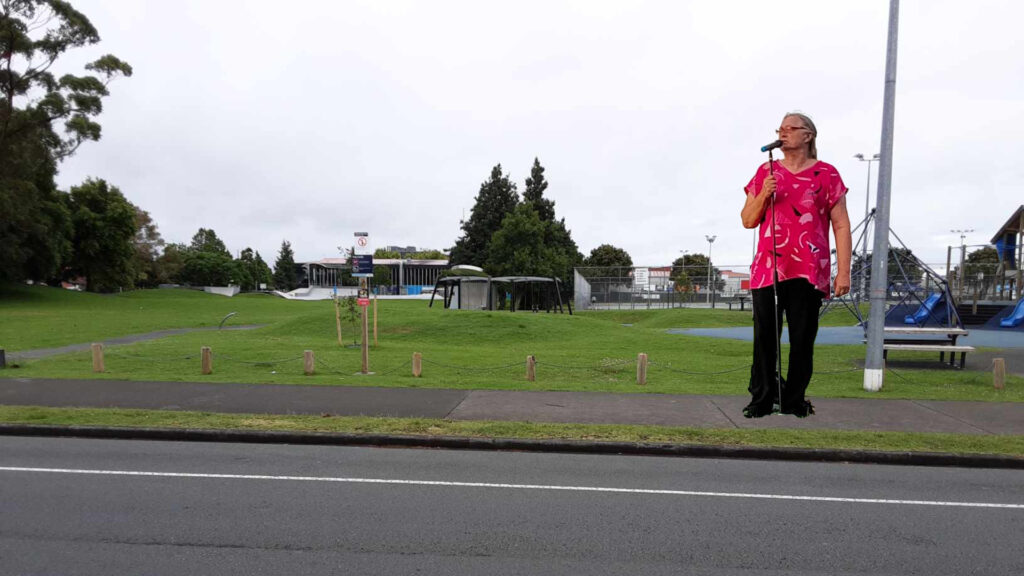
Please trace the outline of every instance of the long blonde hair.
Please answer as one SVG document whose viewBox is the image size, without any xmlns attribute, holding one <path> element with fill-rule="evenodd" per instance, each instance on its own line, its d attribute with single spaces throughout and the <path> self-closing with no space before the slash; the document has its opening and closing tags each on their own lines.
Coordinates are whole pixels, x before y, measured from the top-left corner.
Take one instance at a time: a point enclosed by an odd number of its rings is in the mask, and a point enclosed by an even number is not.
<svg viewBox="0 0 1024 576">
<path fill-rule="evenodd" d="M 789 112 L 784 116 L 783 121 L 787 118 L 794 117 L 800 119 L 806 129 L 811 133 L 812 137 L 808 145 L 808 155 L 810 158 L 817 159 L 817 152 L 816 143 L 817 131 L 814 123 L 809 116 L 799 112 Z"/>
</svg>

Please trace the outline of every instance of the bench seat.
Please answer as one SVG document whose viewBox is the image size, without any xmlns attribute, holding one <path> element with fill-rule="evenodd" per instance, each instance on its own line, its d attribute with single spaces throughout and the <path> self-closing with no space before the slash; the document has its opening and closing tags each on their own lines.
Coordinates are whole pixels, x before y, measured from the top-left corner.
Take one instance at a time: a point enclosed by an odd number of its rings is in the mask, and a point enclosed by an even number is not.
<svg viewBox="0 0 1024 576">
<path fill-rule="evenodd" d="M 950 366 L 954 366 L 955 353 L 961 353 L 959 368 L 963 368 L 965 364 L 966 353 L 976 351 L 974 346 L 945 344 L 944 343 L 926 344 L 918 342 L 907 343 L 887 342 L 883 344 L 883 358 L 887 358 L 887 351 L 892 350 L 921 351 L 940 352 L 940 361 L 944 361 L 944 356 L 947 351 L 950 355 L 949 362 Z"/>
</svg>

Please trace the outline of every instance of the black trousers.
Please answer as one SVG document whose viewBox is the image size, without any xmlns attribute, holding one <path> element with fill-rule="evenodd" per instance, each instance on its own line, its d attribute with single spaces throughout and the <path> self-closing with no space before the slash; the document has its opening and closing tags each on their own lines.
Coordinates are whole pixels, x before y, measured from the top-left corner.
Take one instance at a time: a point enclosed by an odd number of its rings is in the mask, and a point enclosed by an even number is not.
<svg viewBox="0 0 1024 576">
<path fill-rule="evenodd" d="M 769 411 L 774 403 L 779 403 L 779 390 L 775 381 L 776 365 L 776 337 L 781 334 L 783 312 L 787 320 L 790 344 L 788 371 L 782 381 L 782 392 L 781 405 L 783 410 L 791 410 L 803 404 L 806 390 L 813 372 L 813 350 L 818 328 L 818 317 L 823 295 L 806 279 L 795 279 L 779 282 L 777 286 L 779 305 L 776 318 L 777 322 L 773 320 L 774 299 L 772 286 L 751 290 L 754 315 L 754 343 L 753 360 L 748 390 L 752 397 L 750 406 Z"/>
</svg>

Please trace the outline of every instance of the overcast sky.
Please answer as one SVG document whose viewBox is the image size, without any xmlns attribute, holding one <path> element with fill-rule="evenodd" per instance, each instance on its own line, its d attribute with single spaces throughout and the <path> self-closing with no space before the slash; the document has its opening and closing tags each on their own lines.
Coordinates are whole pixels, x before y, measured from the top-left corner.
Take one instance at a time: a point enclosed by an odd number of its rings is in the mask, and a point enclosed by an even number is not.
<svg viewBox="0 0 1024 576">
<path fill-rule="evenodd" d="M 718 265 L 746 265 L 751 257 L 752 233 L 741 227 L 742 188 L 753 174 L 785 111 L 803 110 L 817 123 L 819 158 L 836 166 L 850 189 L 848 200 L 853 225 L 863 218 L 868 166 L 852 156 L 879 152 L 888 0 L 833 1 L 557 2 L 342 1 L 294 3 L 246 1 L 72 0 L 98 29 L 104 41 L 59 61 L 68 73 L 102 53 L 113 53 L 134 66 L 134 77 L 115 81 L 101 117 L 103 140 L 85 145 L 60 170 L 64 189 L 90 176 L 104 178 L 153 216 L 166 241 L 187 242 L 199 227 L 213 228 L 234 253 L 250 245 L 272 263 L 283 238 L 291 242 L 299 261 L 338 256 L 337 245 L 351 245 L 353 231 L 368 231 L 374 243 L 448 249 L 460 234 L 459 223 L 494 165 L 500 163 L 522 190 L 535 156 L 547 170 L 550 197 L 585 255 L 604 242 L 626 249 L 638 265 L 666 265 L 685 251 L 707 253 L 706 234 L 718 235 L 711 254 Z M 1024 71 L 1020 35 L 1024 6 L 1018 1 L 910 1 L 901 2 L 891 227 L 925 261 L 945 264 L 946 246 L 961 241 L 950 229 L 973 229 L 966 243 L 985 244 L 1024 199 Z M 877 167 L 873 164 L 871 190 L 873 207 Z"/>
</svg>

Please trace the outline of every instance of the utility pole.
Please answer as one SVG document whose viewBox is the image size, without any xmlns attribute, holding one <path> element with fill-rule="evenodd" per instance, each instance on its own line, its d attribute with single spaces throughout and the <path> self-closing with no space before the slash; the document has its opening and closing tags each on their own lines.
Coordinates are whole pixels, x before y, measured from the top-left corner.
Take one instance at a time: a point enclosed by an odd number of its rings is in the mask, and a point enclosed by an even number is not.
<svg viewBox="0 0 1024 576">
<path fill-rule="evenodd" d="M 865 363 L 863 389 L 870 391 L 881 390 L 884 378 L 884 368 L 883 361 L 885 308 L 887 292 L 887 272 L 890 205 L 892 175 L 897 49 L 899 0 L 890 0 L 890 5 L 885 73 L 880 166 L 876 205 L 876 220 L 870 292 L 870 309 L 867 336 L 868 342 Z"/>
<path fill-rule="evenodd" d="M 859 153 L 853 156 L 861 161 L 868 163 L 868 169 L 866 186 L 865 205 L 864 218 L 863 222 L 864 228 L 862 232 L 863 240 L 861 267 L 863 271 L 867 263 L 868 227 L 871 169 L 872 162 L 876 162 L 881 158 L 878 153 L 873 154 L 871 158 L 866 158 L 863 154 Z M 860 293 L 862 298 L 866 296 L 867 288 L 867 274 L 862 272 L 861 279 Z"/>
<path fill-rule="evenodd" d="M 960 234 L 960 254 L 959 271 L 957 275 L 957 301 L 961 300 L 963 295 L 963 280 L 965 268 L 966 249 L 965 240 L 966 234 L 975 232 L 975 229 L 951 229 L 950 232 Z"/>
<path fill-rule="evenodd" d="M 712 284 L 711 248 L 713 243 L 717 237 L 717 235 L 706 235 L 705 237 L 709 244 L 708 259 L 708 286 L 710 290 L 708 297 L 708 301 L 711 307 L 714 308 L 714 303 L 713 299 L 714 293 L 714 288 Z"/>
</svg>

